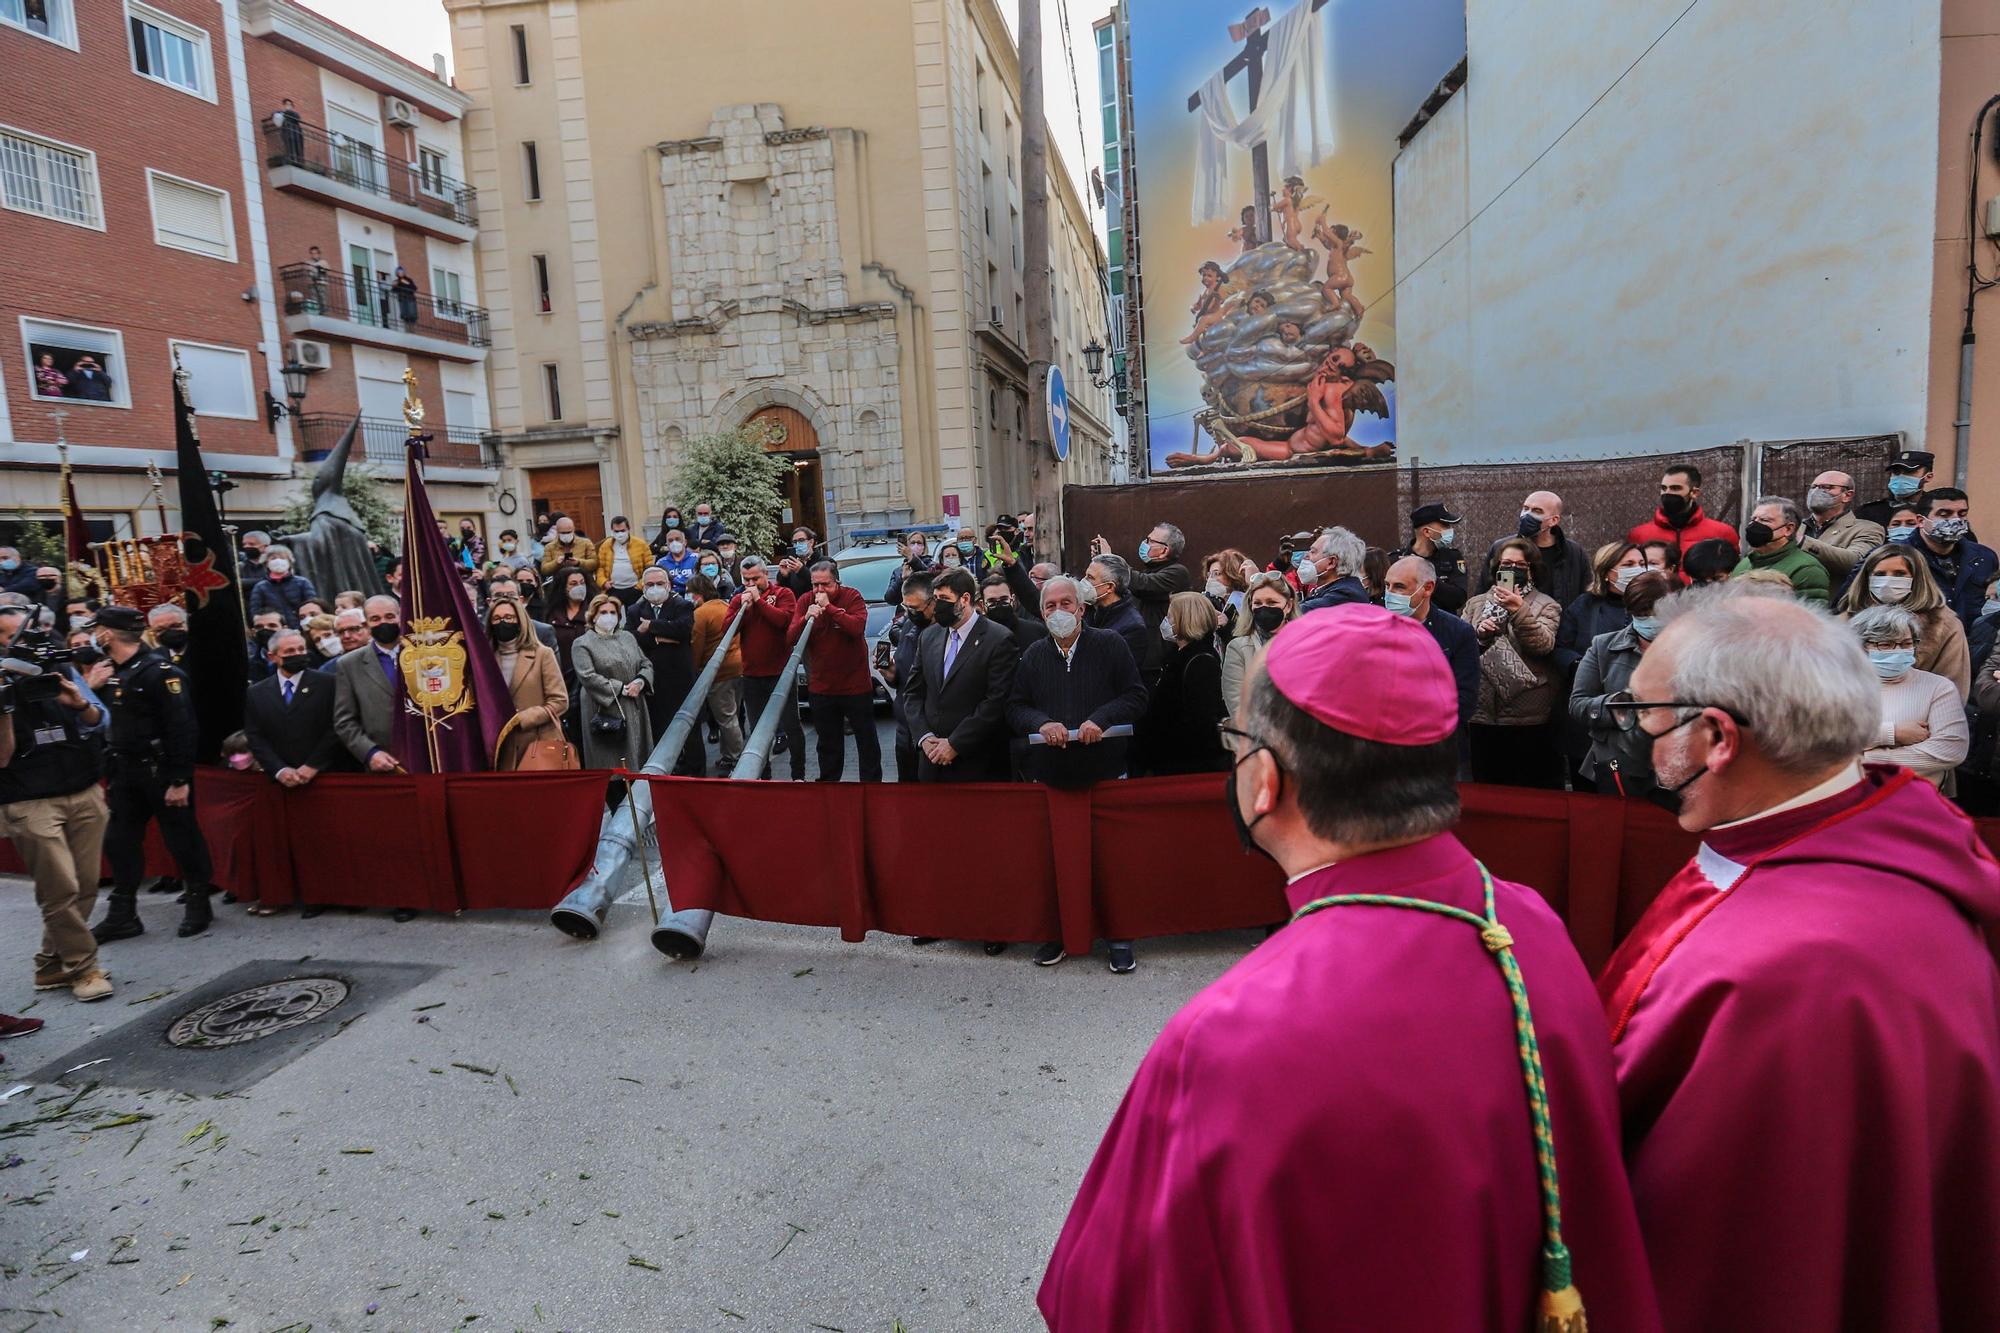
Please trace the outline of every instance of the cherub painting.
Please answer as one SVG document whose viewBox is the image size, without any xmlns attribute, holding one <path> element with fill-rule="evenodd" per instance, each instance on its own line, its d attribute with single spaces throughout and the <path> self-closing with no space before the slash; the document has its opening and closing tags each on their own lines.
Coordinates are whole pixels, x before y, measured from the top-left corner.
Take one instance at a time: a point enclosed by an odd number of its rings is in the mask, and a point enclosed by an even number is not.
<svg viewBox="0 0 2000 1333">
<path fill-rule="evenodd" d="M 1227 234 L 1228 239 L 1239 243 L 1243 255 L 1252 252 L 1261 242 L 1257 221 L 1255 205 L 1247 205 L 1241 210 L 1238 227 L 1230 230 Z"/>
<path fill-rule="evenodd" d="M 1320 286 L 1328 302 L 1336 307 L 1344 303 L 1351 309 L 1357 323 L 1364 317 L 1365 307 L 1353 293 L 1354 279 L 1350 266 L 1351 259 L 1372 253 L 1361 246 L 1362 234 L 1359 230 L 1352 231 L 1344 224 L 1327 225 L 1324 208 L 1313 228 L 1313 239 L 1326 248 L 1327 256 L 1326 276 Z"/>
<path fill-rule="evenodd" d="M 1302 177 L 1294 175 L 1286 178 L 1283 191 L 1273 196 L 1272 213 L 1283 222 L 1283 243 L 1295 250 L 1305 250 L 1303 216 L 1304 210 L 1324 201 L 1308 195 L 1306 185 Z M 1323 222 L 1326 211 L 1323 207 L 1321 217 Z"/>
<path fill-rule="evenodd" d="M 1224 317 L 1232 289 L 1227 283 L 1221 265 L 1213 261 L 1206 261 L 1199 268 L 1201 293 L 1189 312 L 1194 316 L 1193 331 L 1180 341 L 1184 344 L 1192 344 L 1202 332 Z"/>
</svg>

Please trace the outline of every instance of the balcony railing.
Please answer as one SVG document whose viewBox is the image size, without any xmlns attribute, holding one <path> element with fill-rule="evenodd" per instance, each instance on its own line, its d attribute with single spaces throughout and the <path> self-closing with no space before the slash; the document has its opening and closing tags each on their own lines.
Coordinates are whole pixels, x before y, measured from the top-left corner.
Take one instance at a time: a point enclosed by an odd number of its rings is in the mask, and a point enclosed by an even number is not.
<svg viewBox="0 0 2000 1333">
<path fill-rule="evenodd" d="M 497 451 L 477 429 L 459 426 L 431 427 L 428 461 L 431 465 L 445 467 L 497 467 Z M 362 460 L 401 468 L 406 456 L 407 427 L 403 421 L 363 417 L 357 439 Z M 302 460 L 309 462 L 322 461 L 335 447 L 353 417 L 335 413 L 306 413 L 294 419 L 302 440 Z"/>
<path fill-rule="evenodd" d="M 301 121 L 280 125 L 267 120 L 263 126 L 268 168 L 287 166 L 328 178 L 350 188 L 468 226 L 477 226 L 476 191 L 470 186 L 364 143 Z"/>
<path fill-rule="evenodd" d="M 280 294 L 285 315 L 314 315 L 476 347 L 489 347 L 488 314 L 485 308 L 422 294 L 402 295 L 393 290 L 386 278 L 300 263 L 287 265 L 278 270 Z"/>
</svg>

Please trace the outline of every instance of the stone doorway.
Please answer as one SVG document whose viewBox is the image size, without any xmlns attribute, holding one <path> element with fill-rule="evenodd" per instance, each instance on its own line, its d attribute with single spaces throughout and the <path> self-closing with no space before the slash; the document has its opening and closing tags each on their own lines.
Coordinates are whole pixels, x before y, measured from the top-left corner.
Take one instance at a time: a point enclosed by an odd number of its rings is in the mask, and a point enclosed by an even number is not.
<svg viewBox="0 0 2000 1333">
<path fill-rule="evenodd" d="M 759 409 L 746 420 L 744 428 L 754 436 L 761 435 L 766 451 L 787 455 L 792 468 L 785 479 L 785 513 L 778 519 L 788 538 L 790 526 L 807 525 L 832 549 L 832 537 L 828 531 L 825 479 L 820 457 L 818 435 L 809 418 L 791 406 L 773 405 Z"/>
</svg>

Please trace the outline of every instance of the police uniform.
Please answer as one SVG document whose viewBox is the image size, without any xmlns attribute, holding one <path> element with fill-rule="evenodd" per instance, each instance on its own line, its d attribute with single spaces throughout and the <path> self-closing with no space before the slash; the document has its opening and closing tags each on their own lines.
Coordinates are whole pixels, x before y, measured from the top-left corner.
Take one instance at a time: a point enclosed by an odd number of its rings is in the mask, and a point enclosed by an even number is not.
<svg viewBox="0 0 2000 1333">
<path fill-rule="evenodd" d="M 136 914 L 136 897 L 144 872 L 144 841 L 147 825 L 157 818 L 163 839 L 184 881 L 182 936 L 198 934 L 210 923 L 211 858 L 192 803 L 174 807 L 165 801 L 168 787 L 191 784 L 199 731 L 186 676 L 161 655 L 143 648 L 116 668 L 103 693 L 111 714 L 106 770 L 111 817 L 104 848 L 115 879 L 108 912 L 96 931 L 100 943 L 144 933 Z M 106 607 L 96 617 L 99 627 L 137 633 L 145 628 L 144 616 L 128 607 Z"/>
<path fill-rule="evenodd" d="M 1912 504 L 1922 492 L 1920 490 L 1900 499 L 1893 496 L 1859 505 L 1854 511 L 1858 519 L 1878 524 L 1886 529 L 1895 509 Z M 1896 454 L 1888 465 L 1892 474 L 1898 473 L 1919 478 L 1933 469 L 1934 456 L 1927 452 L 1906 450 Z"/>
<path fill-rule="evenodd" d="M 1414 550 L 1414 535 L 1412 541 L 1390 553 L 1392 561 L 1414 555 L 1431 563 L 1438 577 L 1432 604 L 1452 614 L 1459 614 L 1468 599 L 1468 572 L 1464 554 L 1454 546 L 1438 544 L 1433 552 L 1427 555 Z M 1419 507 L 1410 516 L 1412 532 L 1432 524 L 1455 527 L 1461 523 L 1462 517 L 1443 504 L 1433 503 Z"/>
</svg>

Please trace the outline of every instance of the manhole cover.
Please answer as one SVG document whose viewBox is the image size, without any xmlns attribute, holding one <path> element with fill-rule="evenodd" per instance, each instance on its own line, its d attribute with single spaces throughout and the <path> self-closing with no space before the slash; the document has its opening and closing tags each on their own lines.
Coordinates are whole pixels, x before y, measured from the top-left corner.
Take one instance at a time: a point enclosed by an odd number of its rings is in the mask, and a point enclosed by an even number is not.
<svg viewBox="0 0 2000 1333">
<path fill-rule="evenodd" d="M 311 1022 L 341 1004 L 349 995 L 349 984 L 336 978 L 318 977 L 294 979 L 253 987 L 205 1004 L 180 1017 L 167 1031 L 167 1042 L 178 1047 L 219 1047 L 241 1044 Z"/>
</svg>

